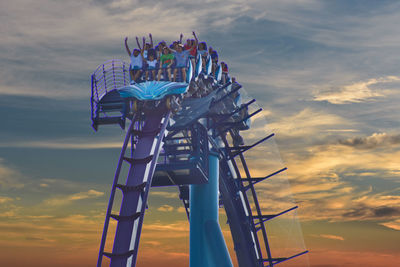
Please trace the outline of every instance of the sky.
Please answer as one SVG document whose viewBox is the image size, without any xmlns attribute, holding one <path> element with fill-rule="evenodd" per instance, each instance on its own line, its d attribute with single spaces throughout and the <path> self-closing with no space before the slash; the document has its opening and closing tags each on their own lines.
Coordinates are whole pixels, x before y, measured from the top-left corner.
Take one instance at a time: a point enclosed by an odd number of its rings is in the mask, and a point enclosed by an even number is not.
<svg viewBox="0 0 400 267">
<path fill-rule="evenodd" d="M 133 48 L 135 36 L 146 36 L 152 32 L 155 41 L 174 41 L 182 32 L 186 38 L 194 30 L 201 41 L 205 41 L 218 51 L 220 60 L 228 63 L 230 72 L 263 110 L 262 114 L 266 119 L 265 132 L 274 131 L 279 160 L 288 169 L 284 177 L 289 180 L 294 199 L 299 207 L 297 214 L 301 223 L 305 247 L 310 251 L 308 258 L 311 266 L 327 267 L 346 266 L 395 266 L 399 264 L 400 220 L 400 104 L 400 27 L 400 5 L 399 1 L 345 0 L 275 0 L 223 1 L 201 0 L 194 1 L 86 0 L 55 1 L 47 0 L 0 1 L 0 111 L 2 115 L 0 129 L 0 259 L 3 266 L 90 266 L 95 264 L 113 175 L 125 133 L 117 127 L 103 127 L 96 133 L 91 129 L 90 112 L 90 75 L 100 63 L 113 58 L 129 61 L 122 42 L 127 35 Z M 155 189 L 150 196 L 139 254 L 138 267 L 163 265 L 188 266 L 189 227 L 175 188 Z M 228 227 L 223 228 L 230 247 Z M 265 199 L 268 204 L 269 192 L 264 189 Z"/>
</svg>

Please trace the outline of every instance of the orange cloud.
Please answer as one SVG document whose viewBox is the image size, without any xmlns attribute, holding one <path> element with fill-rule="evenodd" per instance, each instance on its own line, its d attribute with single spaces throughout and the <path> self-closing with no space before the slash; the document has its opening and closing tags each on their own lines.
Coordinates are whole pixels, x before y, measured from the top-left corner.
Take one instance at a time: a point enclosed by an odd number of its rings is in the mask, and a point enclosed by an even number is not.
<svg viewBox="0 0 400 267">
<path fill-rule="evenodd" d="M 320 237 L 328 239 L 337 240 L 344 241 L 344 238 L 340 236 L 328 234 L 322 234 L 318 236 L 320 236 Z"/>
<path fill-rule="evenodd" d="M 400 219 L 397 219 L 397 220 L 381 223 L 380 224 L 388 228 L 389 228 L 400 231 Z"/>
<path fill-rule="evenodd" d="M 342 87 L 337 89 L 333 89 L 328 92 L 318 92 L 314 98 L 315 101 L 327 101 L 333 104 L 343 104 L 364 102 L 368 100 L 372 100 L 379 97 L 383 97 L 390 92 L 387 90 L 382 90 L 378 91 L 373 89 L 372 86 L 377 85 L 383 85 L 381 84 L 400 82 L 400 77 L 394 76 L 386 76 L 386 77 L 370 79 L 366 81 L 362 81 L 348 85 Z"/>
<path fill-rule="evenodd" d="M 66 205 L 78 200 L 93 198 L 96 198 L 104 195 L 104 193 L 91 189 L 86 192 L 81 192 L 67 196 L 60 196 L 45 200 L 44 203 L 45 205 L 52 206 Z"/>
<path fill-rule="evenodd" d="M 164 205 L 156 209 L 159 211 L 166 212 L 170 212 L 174 210 L 174 207 L 173 207 L 169 205 Z"/>
</svg>

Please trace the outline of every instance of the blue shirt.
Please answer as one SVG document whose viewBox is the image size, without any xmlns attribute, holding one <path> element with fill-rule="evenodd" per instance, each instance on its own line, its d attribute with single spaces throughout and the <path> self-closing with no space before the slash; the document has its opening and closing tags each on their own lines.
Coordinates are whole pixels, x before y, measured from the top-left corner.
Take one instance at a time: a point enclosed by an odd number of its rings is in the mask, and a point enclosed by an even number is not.
<svg viewBox="0 0 400 267">
<path fill-rule="evenodd" d="M 177 67 L 186 67 L 187 65 L 188 60 L 189 56 L 189 50 L 185 50 L 181 52 L 174 52 L 175 60 L 176 58 L 176 63 Z"/>
</svg>

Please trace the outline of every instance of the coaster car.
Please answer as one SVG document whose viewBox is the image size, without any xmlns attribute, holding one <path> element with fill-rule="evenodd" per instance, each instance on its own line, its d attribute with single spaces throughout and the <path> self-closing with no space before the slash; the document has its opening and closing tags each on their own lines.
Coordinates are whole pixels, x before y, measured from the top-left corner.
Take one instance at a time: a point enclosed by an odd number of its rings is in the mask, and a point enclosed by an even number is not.
<svg viewBox="0 0 400 267">
<path fill-rule="evenodd" d="M 165 106 L 174 113 L 178 111 L 184 94 L 188 91 L 189 83 L 192 78 L 192 65 L 189 61 L 189 66 L 187 71 L 186 82 L 157 81 L 147 81 L 139 83 L 134 83 L 118 89 L 117 90 L 120 96 L 125 99 L 132 101 L 131 111 L 134 112 L 144 109 L 150 110 L 160 106 L 161 103 L 165 103 Z"/>
</svg>

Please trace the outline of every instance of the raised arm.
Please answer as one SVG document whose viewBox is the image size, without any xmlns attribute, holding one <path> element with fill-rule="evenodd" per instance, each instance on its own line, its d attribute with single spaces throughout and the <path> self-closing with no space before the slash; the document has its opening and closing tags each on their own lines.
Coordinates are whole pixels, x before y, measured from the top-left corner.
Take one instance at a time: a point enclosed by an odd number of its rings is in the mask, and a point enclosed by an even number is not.
<svg viewBox="0 0 400 267">
<path fill-rule="evenodd" d="M 182 43 L 183 34 L 181 32 L 179 42 L 181 45 Z"/>
<path fill-rule="evenodd" d="M 198 42 L 198 40 L 196 35 L 194 31 L 192 32 L 195 39 L 195 41 L 194 45 L 192 45 L 190 49 L 187 51 L 190 51 L 194 49 L 196 46 L 197 48 Z"/>
<path fill-rule="evenodd" d="M 198 39 L 194 31 L 192 33 L 195 39 L 196 46 L 198 43 Z"/>
<path fill-rule="evenodd" d="M 149 33 L 150 42 L 151 44 L 151 48 L 153 48 L 153 40 L 152 35 L 153 34 Z"/>
<path fill-rule="evenodd" d="M 125 40 L 125 46 L 126 50 L 129 55 L 130 56 L 131 56 L 131 52 L 128 46 L 127 41 L 128 41 L 128 37 L 126 37 Z"/>
<path fill-rule="evenodd" d="M 139 49 L 141 52 L 142 49 L 139 42 L 139 38 L 137 37 L 136 36 L 136 41 Z"/>
</svg>

